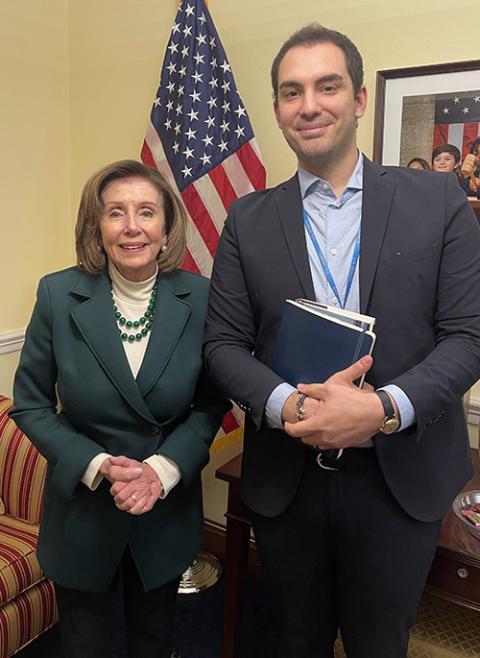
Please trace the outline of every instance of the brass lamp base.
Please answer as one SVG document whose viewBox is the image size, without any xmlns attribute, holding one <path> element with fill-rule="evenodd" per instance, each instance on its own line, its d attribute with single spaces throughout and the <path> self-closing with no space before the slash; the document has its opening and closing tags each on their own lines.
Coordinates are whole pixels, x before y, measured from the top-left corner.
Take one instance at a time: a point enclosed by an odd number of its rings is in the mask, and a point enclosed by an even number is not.
<svg viewBox="0 0 480 658">
<path fill-rule="evenodd" d="M 217 583 L 221 575 L 221 564 L 217 557 L 208 552 L 201 551 L 197 557 L 183 574 L 179 584 L 178 594 L 194 594 L 205 590 Z"/>
</svg>

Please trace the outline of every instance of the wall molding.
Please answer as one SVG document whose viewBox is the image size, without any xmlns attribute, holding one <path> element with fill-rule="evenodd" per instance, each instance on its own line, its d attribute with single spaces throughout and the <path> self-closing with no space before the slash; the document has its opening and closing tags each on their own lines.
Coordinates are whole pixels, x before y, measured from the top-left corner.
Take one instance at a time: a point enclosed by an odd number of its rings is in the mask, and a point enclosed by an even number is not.
<svg viewBox="0 0 480 658">
<path fill-rule="evenodd" d="M 3 354 L 20 351 L 23 346 L 25 335 L 25 331 L 20 331 L 12 332 L 0 334 L 0 355 Z"/>
</svg>

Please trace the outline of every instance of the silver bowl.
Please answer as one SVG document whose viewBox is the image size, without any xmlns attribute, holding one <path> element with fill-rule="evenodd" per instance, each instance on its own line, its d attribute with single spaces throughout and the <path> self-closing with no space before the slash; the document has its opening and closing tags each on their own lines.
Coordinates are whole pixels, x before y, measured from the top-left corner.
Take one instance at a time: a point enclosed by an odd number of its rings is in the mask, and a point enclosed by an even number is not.
<svg viewBox="0 0 480 658">
<path fill-rule="evenodd" d="M 452 504 L 453 511 L 465 528 L 471 535 L 480 540 L 480 527 L 477 527 L 462 515 L 462 510 L 473 504 L 480 504 L 480 490 L 471 491 L 463 492 L 456 497 Z"/>
</svg>

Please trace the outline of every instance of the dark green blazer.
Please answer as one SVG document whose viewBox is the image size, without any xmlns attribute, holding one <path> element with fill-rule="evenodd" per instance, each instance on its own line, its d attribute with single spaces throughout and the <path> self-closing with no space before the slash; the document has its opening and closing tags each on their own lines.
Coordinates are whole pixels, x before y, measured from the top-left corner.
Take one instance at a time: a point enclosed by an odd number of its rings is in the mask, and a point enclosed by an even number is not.
<svg viewBox="0 0 480 658">
<path fill-rule="evenodd" d="M 132 376 L 115 320 L 108 275 L 90 276 L 75 267 L 43 277 L 39 284 L 37 300 L 27 332 L 14 385 L 14 408 L 10 415 L 48 461 L 38 553 L 39 561 L 46 575 L 62 586 L 89 591 L 104 591 L 108 588 L 124 551 L 129 546 L 146 588 L 153 589 L 181 574 L 196 555 L 201 546 L 203 526 L 200 471 L 209 460 L 209 447 L 228 406 L 203 373 L 201 351 L 209 282 L 202 277 L 180 270 L 159 277 L 156 315 L 144 360 L 136 380 Z M 181 471 L 181 481 L 164 500 L 159 500 L 152 511 L 137 517 L 117 509 L 105 479 L 93 493 L 80 480 L 91 459 L 103 451 L 140 460 L 159 453 L 173 460 Z"/>
</svg>

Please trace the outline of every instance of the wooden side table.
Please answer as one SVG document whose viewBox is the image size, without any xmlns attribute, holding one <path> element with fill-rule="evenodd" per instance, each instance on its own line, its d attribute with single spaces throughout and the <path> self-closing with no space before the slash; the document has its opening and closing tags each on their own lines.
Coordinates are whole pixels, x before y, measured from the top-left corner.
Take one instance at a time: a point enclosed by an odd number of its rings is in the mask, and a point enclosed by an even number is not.
<svg viewBox="0 0 480 658">
<path fill-rule="evenodd" d="M 451 510 L 444 520 L 437 550 L 427 582 L 427 589 L 432 593 L 450 601 L 480 611 L 480 540 L 476 539 L 465 530 Z M 463 490 L 480 490 L 480 474 L 479 451 L 472 448 L 472 457 L 475 473 L 473 478 Z"/>
<path fill-rule="evenodd" d="M 241 454 L 216 470 L 216 477 L 228 483 L 228 503 L 226 515 L 226 538 L 224 572 L 225 584 L 225 594 L 224 609 L 225 614 L 223 658 L 238 658 L 240 620 L 247 569 L 250 534 L 250 527 L 240 495 Z M 427 582 L 427 589 L 438 596 L 467 607 L 480 611 L 480 542 L 466 532 L 451 510 L 444 520 L 437 550 Z M 478 450 L 472 448 L 472 455 L 475 471 L 474 477 L 464 490 L 480 489 L 480 470 Z"/>
<path fill-rule="evenodd" d="M 226 517 L 226 531 L 224 569 L 224 629 L 223 658 L 237 658 L 238 653 L 240 622 L 245 582 L 247 573 L 250 532 L 250 524 L 245 514 L 245 509 L 240 496 L 240 479 L 242 454 L 240 454 L 216 470 L 216 477 L 228 483 L 228 497 Z"/>
</svg>

